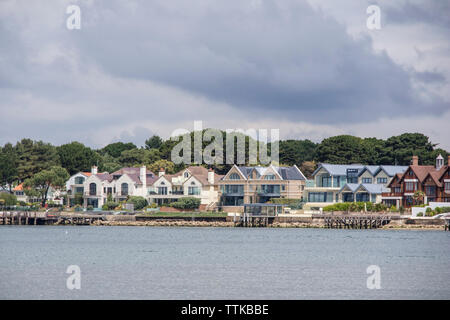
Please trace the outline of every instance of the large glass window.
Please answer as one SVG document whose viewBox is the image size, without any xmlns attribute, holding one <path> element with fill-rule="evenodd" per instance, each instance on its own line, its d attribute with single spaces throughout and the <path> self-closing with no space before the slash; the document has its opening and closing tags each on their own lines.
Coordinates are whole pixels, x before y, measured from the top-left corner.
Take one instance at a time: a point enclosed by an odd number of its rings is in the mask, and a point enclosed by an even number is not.
<svg viewBox="0 0 450 320">
<path fill-rule="evenodd" d="M 167 187 L 159 187 L 157 188 L 158 190 L 158 195 L 167 195 Z"/>
<path fill-rule="evenodd" d="M 121 186 L 121 195 L 123 196 L 127 196 L 129 192 L 128 188 L 128 184 L 126 183 L 122 183 Z"/>
<path fill-rule="evenodd" d="M 280 185 L 262 185 L 257 189 L 258 193 L 271 194 L 280 194 Z"/>
<path fill-rule="evenodd" d="M 322 187 L 330 187 L 332 186 L 331 182 L 332 184 L 332 177 L 330 176 L 322 176 Z"/>
<path fill-rule="evenodd" d="M 356 193 L 356 201 L 359 202 L 368 202 L 370 201 L 369 196 L 369 194 L 367 193 Z"/>
<path fill-rule="evenodd" d="M 243 194 L 244 192 L 244 186 L 242 185 L 224 185 L 220 188 L 222 189 L 222 193 L 227 194 Z"/>
<path fill-rule="evenodd" d="M 445 182 L 445 191 L 450 191 L 450 182 Z"/>
<path fill-rule="evenodd" d="M 333 201 L 332 194 L 333 193 L 319 192 L 312 192 L 308 193 L 308 202 L 331 202 Z M 332 196 L 327 196 L 330 195 Z"/>
</svg>

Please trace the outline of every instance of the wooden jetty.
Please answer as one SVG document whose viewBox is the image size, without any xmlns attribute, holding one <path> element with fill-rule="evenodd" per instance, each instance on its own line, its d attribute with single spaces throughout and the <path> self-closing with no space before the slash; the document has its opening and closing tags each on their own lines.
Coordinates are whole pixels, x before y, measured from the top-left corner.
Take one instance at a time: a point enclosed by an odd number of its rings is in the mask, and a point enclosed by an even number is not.
<svg viewBox="0 0 450 320">
<path fill-rule="evenodd" d="M 80 214 L 66 214 L 58 213 L 36 212 L 20 212 L 22 211 L 11 212 L 0 212 L 0 225 L 89 225 L 96 221 L 101 220 L 105 220 L 105 215 Z"/>
<path fill-rule="evenodd" d="M 360 215 L 356 216 L 352 215 L 325 215 L 323 216 L 325 228 L 344 229 L 374 229 L 379 228 L 387 224 L 391 221 L 391 217 L 382 215 L 383 216 L 377 215 Z"/>
<path fill-rule="evenodd" d="M 237 227 L 266 227 L 273 222 L 278 213 L 282 213 L 285 206 L 277 204 L 244 204 L 244 212 L 240 215 L 238 221 L 234 220 L 234 225 Z"/>
</svg>

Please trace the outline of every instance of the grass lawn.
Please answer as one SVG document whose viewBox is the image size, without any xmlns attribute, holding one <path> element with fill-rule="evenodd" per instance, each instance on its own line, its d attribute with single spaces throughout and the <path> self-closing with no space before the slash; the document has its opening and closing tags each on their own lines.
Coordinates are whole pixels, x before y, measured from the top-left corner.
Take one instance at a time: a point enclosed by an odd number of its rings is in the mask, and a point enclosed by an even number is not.
<svg viewBox="0 0 450 320">
<path fill-rule="evenodd" d="M 226 217 L 228 213 L 224 212 L 146 212 L 148 213 L 137 214 L 138 216 L 142 216 L 163 217 L 193 217 L 191 216 L 200 217 Z"/>
</svg>

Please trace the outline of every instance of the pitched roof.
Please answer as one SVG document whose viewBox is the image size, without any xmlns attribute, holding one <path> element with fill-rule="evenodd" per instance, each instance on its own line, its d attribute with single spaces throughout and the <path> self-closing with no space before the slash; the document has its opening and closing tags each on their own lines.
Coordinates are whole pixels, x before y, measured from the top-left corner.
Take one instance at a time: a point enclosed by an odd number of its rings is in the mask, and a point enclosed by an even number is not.
<svg viewBox="0 0 450 320">
<path fill-rule="evenodd" d="M 361 164 L 356 164 L 346 165 L 336 164 L 320 163 L 318 167 L 314 172 L 313 175 L 314 175 L 322 168 L 329 172 L 330 175 L 346 175 L 347 173 L 347 169 L 357 169 L 358 171 L 358 175 L 365 167 L 365 166 Z"/>
<path fill-rule="evenodd" d="M 365 190 L 371 194 L 380 194 L 384 192 L 389 192 L 390 190 L 383 185 L 381 184 L 361 184 L 358 189 L 360 188 L 364 188 Z"/>
<path fill-rule="evenodd" d="M 395 175 L 400 173 L 401 174 L 405 172 L 408 168 L 408 166 L 404 166 L 386 165 L 381 165 L 377 171 L 376 174 L 378 174 L 378 172 L 382 170 L 388 175 L 391 177 L 395 176 Z"/>
<path fill-rule="evenodd" d="M 13 187 L 13 191 L 22 191 L 23 189 L 23 183 L 22 183 L 18 185 L 14 188 Z"/>
<path fill-rule="evenodd" d="M 276 171 L 283 180 L 306 180 L 306 179 L 302 172 L 295 166 L 286 167 L 272 166 L 265 167 L 259 166 L 238 166 L 238 168 L 245 177 L 245 178 L 249 178 L 253 170 L 256 170 L 260 176 L 263 176 L 270 167 Z"/>
</svg>

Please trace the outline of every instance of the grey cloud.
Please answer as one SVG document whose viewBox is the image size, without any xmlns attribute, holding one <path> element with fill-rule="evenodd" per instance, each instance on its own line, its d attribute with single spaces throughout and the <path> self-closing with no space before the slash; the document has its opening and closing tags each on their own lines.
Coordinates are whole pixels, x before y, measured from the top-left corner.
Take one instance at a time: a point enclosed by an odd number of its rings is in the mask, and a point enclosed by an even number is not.
<svg viewBox="0 0 450 320">
<path fill-rule="evenodd" d="M 86 8 L 84 17 L 89 21 L 82 37 L 77 37 L 77 45 L 85 57 L 93 60 L 107 72 L 119 76 L 152 80 L 199 94 L 214 100 L 223 101 L 240 109 L 275 114 L 279 116 L 319 122 L 339 122 L 351 120 L 371 120 L 375 117 L 389 116 L 395 108 L 396 113 L 412 112 L 440 114 L 449 106 L 437 96 L 433 97 L 432 102 L 422 100 L 413 90 L 410 83 L 411 75 L 383 54 L 375 55 L 371 49 L 371 43 L 368 39 L 354 40 L 347 35 L 344 27 L 332 19 L 312 10 L 309 4 L 289 1 L 283 2 L 284 9 L 279 7 L 280 2 L 267 0 L 261 2 L 262 6 L 247 11 L 245 2 L 220 3 L 200 8 L 192 7 L 173 8 L 164 7 L 158 2 L 138 1 L 140 10 L 134 11 L 119 1 L 107 1 L 108 10 L 111 14 L 99 15 L 102 6 L 106 11 L 106 2 L 100 2 L 98 10 L 90 17 L 90 8 Z"/>
</svg>

